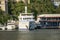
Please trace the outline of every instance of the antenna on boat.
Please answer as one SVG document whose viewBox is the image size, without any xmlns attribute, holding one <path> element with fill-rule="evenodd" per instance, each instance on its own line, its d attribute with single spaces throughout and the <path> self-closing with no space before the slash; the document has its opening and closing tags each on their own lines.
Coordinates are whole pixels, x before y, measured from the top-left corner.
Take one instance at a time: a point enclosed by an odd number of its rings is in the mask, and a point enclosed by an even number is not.
<svg viewBox="0 0 60 40">
<path fill-rule="evenodd" d="M 25 12 L 27 15 L 27 6 L 25 6 Z"/>
</svg>

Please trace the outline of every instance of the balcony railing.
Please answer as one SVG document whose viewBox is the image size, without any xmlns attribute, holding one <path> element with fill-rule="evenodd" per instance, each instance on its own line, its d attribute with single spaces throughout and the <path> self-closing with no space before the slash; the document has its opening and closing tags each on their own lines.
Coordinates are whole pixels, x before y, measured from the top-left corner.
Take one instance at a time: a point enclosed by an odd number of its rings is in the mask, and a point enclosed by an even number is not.
<svg viewBox="0 0 60 40">
<path fill-rule="evenodd" d="M 39 20 L 41 21 L 45 21 L 56 22 L 60 22 L 60 20 Z"/>
</svg>

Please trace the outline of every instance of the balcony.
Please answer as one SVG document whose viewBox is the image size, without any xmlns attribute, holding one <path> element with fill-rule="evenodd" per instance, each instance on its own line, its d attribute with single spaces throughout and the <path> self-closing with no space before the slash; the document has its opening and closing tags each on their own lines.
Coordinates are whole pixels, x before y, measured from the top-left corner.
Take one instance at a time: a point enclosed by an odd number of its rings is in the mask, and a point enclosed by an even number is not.
<svg viewBox="0 0 60 40">
<path fill-rule="evenodd" d="M 45 21 L 56 22 L 60 22 L 60 20 L 39 20 L 41 21 Z"/>
</svg>

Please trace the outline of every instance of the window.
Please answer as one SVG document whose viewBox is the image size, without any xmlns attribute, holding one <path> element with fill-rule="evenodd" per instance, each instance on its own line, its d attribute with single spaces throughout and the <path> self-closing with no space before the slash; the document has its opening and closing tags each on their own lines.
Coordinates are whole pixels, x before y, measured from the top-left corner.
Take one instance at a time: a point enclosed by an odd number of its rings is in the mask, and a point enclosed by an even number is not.
<svg viewBox="0 0 60 40">
<path fill-rule="evenodd" d="M 1 5 L 1 0 L 0 3 Z"/>
</svg>

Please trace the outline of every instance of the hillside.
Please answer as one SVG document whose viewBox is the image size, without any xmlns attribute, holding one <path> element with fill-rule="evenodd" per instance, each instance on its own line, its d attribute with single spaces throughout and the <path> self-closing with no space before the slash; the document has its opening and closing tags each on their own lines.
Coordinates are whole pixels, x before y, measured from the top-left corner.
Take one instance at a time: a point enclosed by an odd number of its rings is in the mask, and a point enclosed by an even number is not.
<svg viewBox="0 0 60 40">
<path fill-rule="evenodd" d="M 4 21 L 6 23 L 8 19 L 18 20 L 18 18 L 19 14 L 24 12 L 25 11 L 24 7 L 27 6 L 28 8 L 28 12 L 33 12 L 36 20 L 37 14 L 43 14 L 47 13 L 50 14 L 51 13 L 52 14 L 57 13 L 55 14 L 60 13 L 60 6 L 58 7 L 54 6 L 53 2 L 50 1 L 52 0 L 31 0 L 31 3 L 29 4 L 25 3 L 21 1 L 17 3 L 18 2 L 13 2 L 9 0 L 7 1 L 9 1 L 8 4 L 8 14 L 7 15 L 1 14 L 0 15 L 0 23 L 4 24 Z M 0 10 L 0 12 L 1 12 L 1 11 Z M 3 12 L 2 11 L 2 13 L 3 13 Z M 4 17 L 4 18 L 3 19 L 3 17 Z"/>
</svg>

